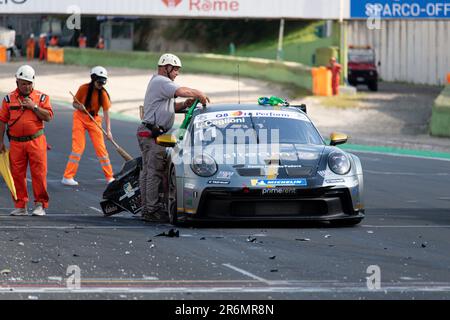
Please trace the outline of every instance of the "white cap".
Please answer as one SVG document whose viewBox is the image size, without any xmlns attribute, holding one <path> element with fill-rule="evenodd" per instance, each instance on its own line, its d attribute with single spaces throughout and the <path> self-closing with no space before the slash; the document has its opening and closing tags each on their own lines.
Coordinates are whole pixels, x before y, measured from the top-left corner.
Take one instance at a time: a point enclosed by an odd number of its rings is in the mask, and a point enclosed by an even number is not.
<svg viewBox="0 0 450 320">
<path fill-rule="evenodd" d="M 107 71 L 104 67 L 100 66 L 97 66 L 91 69 L 91 76 L 94 75 L 99 76 L 97 77 L 102 77 L 106 79 L 108 78 Z"/>
<path fill-rule="evenodd" d="M 24 66 L 19 67 L 16 73 L 16 79 L 19 79 L 29 81 L 33 83 L 34 83 L 35 79 L 35 71 L 31 66 L 27 65 L 22 65 Z"/>
<path fill-rule="evenodd" d="M 161 56 L 158 62 L 158 66 L 172 65 L 173 66 L 182 68 L 181 60 L 175 55 L 168 53 L 166 53 Z"/>
</svg>

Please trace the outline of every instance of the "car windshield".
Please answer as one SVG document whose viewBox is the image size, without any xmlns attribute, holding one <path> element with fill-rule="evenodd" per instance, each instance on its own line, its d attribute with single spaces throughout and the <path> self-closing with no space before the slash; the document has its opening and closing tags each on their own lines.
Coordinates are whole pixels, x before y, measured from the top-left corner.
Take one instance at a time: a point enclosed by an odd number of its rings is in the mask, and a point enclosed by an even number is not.
<svg viewBox="0 0 450 320">
<path fill-rule="evenodd" d="M 191 138 L 195 146 L 215 144 L 302 144 L 324 145 L 322 138 L 314 126 L 304 114 L 293 111 L 278 111 L 270 110 L 266 111 L 252 110 L 241 110 L 243 111 L 219 112 L 212 112 L 197 116 L 194 120 Z"/>
<path fill-rule="evenodd" d="M 349 62 L 360 63 L 373 63 L 375 60 L 375 56 L 373 50 L 359 49 L 351 49 L 348 56 L 349 58 Z"/>
</svg>

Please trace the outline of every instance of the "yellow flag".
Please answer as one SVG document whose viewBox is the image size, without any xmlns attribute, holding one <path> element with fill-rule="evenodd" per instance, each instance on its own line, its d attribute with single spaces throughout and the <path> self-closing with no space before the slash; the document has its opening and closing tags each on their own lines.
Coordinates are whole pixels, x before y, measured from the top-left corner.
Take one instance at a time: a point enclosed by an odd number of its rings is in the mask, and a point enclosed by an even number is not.
<svg viewBox="0 0 450 320">
<path fill-rule="evenodd" d="M 10 169 L 9 154 L 9 150 L 5 150 L 7 151 L 3 153 L 0 153 L 0 174 L 3 178 L 7 186 L 11 192 L 15 200 L 17 200 L 17 196 L 13 178 Z"/>
</svg>

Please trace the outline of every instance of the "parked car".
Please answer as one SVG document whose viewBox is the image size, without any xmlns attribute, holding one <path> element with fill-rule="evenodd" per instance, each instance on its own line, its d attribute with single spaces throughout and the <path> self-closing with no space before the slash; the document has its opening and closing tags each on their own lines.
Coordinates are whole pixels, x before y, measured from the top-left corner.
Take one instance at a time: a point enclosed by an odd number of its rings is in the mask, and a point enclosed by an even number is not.
<svg viewBox="0 0 450 320">
<path fill-rule="evenodd" d="M 378 91 L 378 74 L 376 62 L 375 51 L 370 47 L 360 47 L 350 46 L 348 54 L 348 80 L 351 85 L 356 86 L 360 84 L 367 85 L 371 91 Z"/>
</svg>

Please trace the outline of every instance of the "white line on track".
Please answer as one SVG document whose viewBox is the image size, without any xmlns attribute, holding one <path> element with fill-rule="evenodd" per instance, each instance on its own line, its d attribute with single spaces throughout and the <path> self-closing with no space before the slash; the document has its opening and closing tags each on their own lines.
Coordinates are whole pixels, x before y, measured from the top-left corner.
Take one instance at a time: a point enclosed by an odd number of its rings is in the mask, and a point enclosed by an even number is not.
<svg viewBox="0 0 450 320">
<path fill-rule="evenodd" d="M 361 225 L 361 227 L 372 228 L 450 228 L 450 225 Z"/>
<path fill-rule="evenodd" d="M 132 288 L 128 287 L 82 287 L 79 289 L 57 288 L 51 287 L 44 288 L 26 287 L 0 287 L 0 293 L 6 294 L 23 293 L 69 293 L 73 294 L 88 293 L 145 293 L 149 294 L 168 293 L 251 293 L 349 293 L 347 294 L 358 293 L 384 294 L 391 293 L 413 293 L 417 292 L 426 293 L 446 293 L 450 292 L 450 284 L 446 284 L 424 283 L 416 286 L 406 285 L 391 285 L 384 287 L 382 284 L 381 289 L 375 290 L 369 290 L 365 285 L 357 284 L 335 283 L 334 286 L 317 286 L 317 284 L 310 285 L 306 284 L 298 286 L 220 286 L 211 287 L 209 286 L 182 286 L 172 287 L 160 286 L 144 287 L 146 286 Z"/>
<path fill-rule="evenodd" d="M 257 276 L 249 272 L 234 266 L 230 264 L 222 264 L 222 265 L 240 273 L 254 279 L 262 282 L 265 283 L 269 284 L 269 281 L 263 278 Z"/>
<path fill-rule="evenodd" d="M 425 173 L 405 172 L 395 172 L 381 171 L 367 170 L 363 170 L 364 173 L 368 173 L 382 175 L 394 175 L 413 176 L 450 176 L 450 173 Z"/>
<path fill-rule="evenodd" d="M 349 149 L 345 149 L 346 151 L 358 153 L 374 154 L 390 156 L 397 157 L 404 157 L 421 159 L 430 160 L 447 161 L 449 163 L 450 159 L 444 158 L 434 157 L 430 157 L 415 155 L 399 154 L 383 152 L 371 151 L 354 150 L 350 148 Z"/>
</svg>

